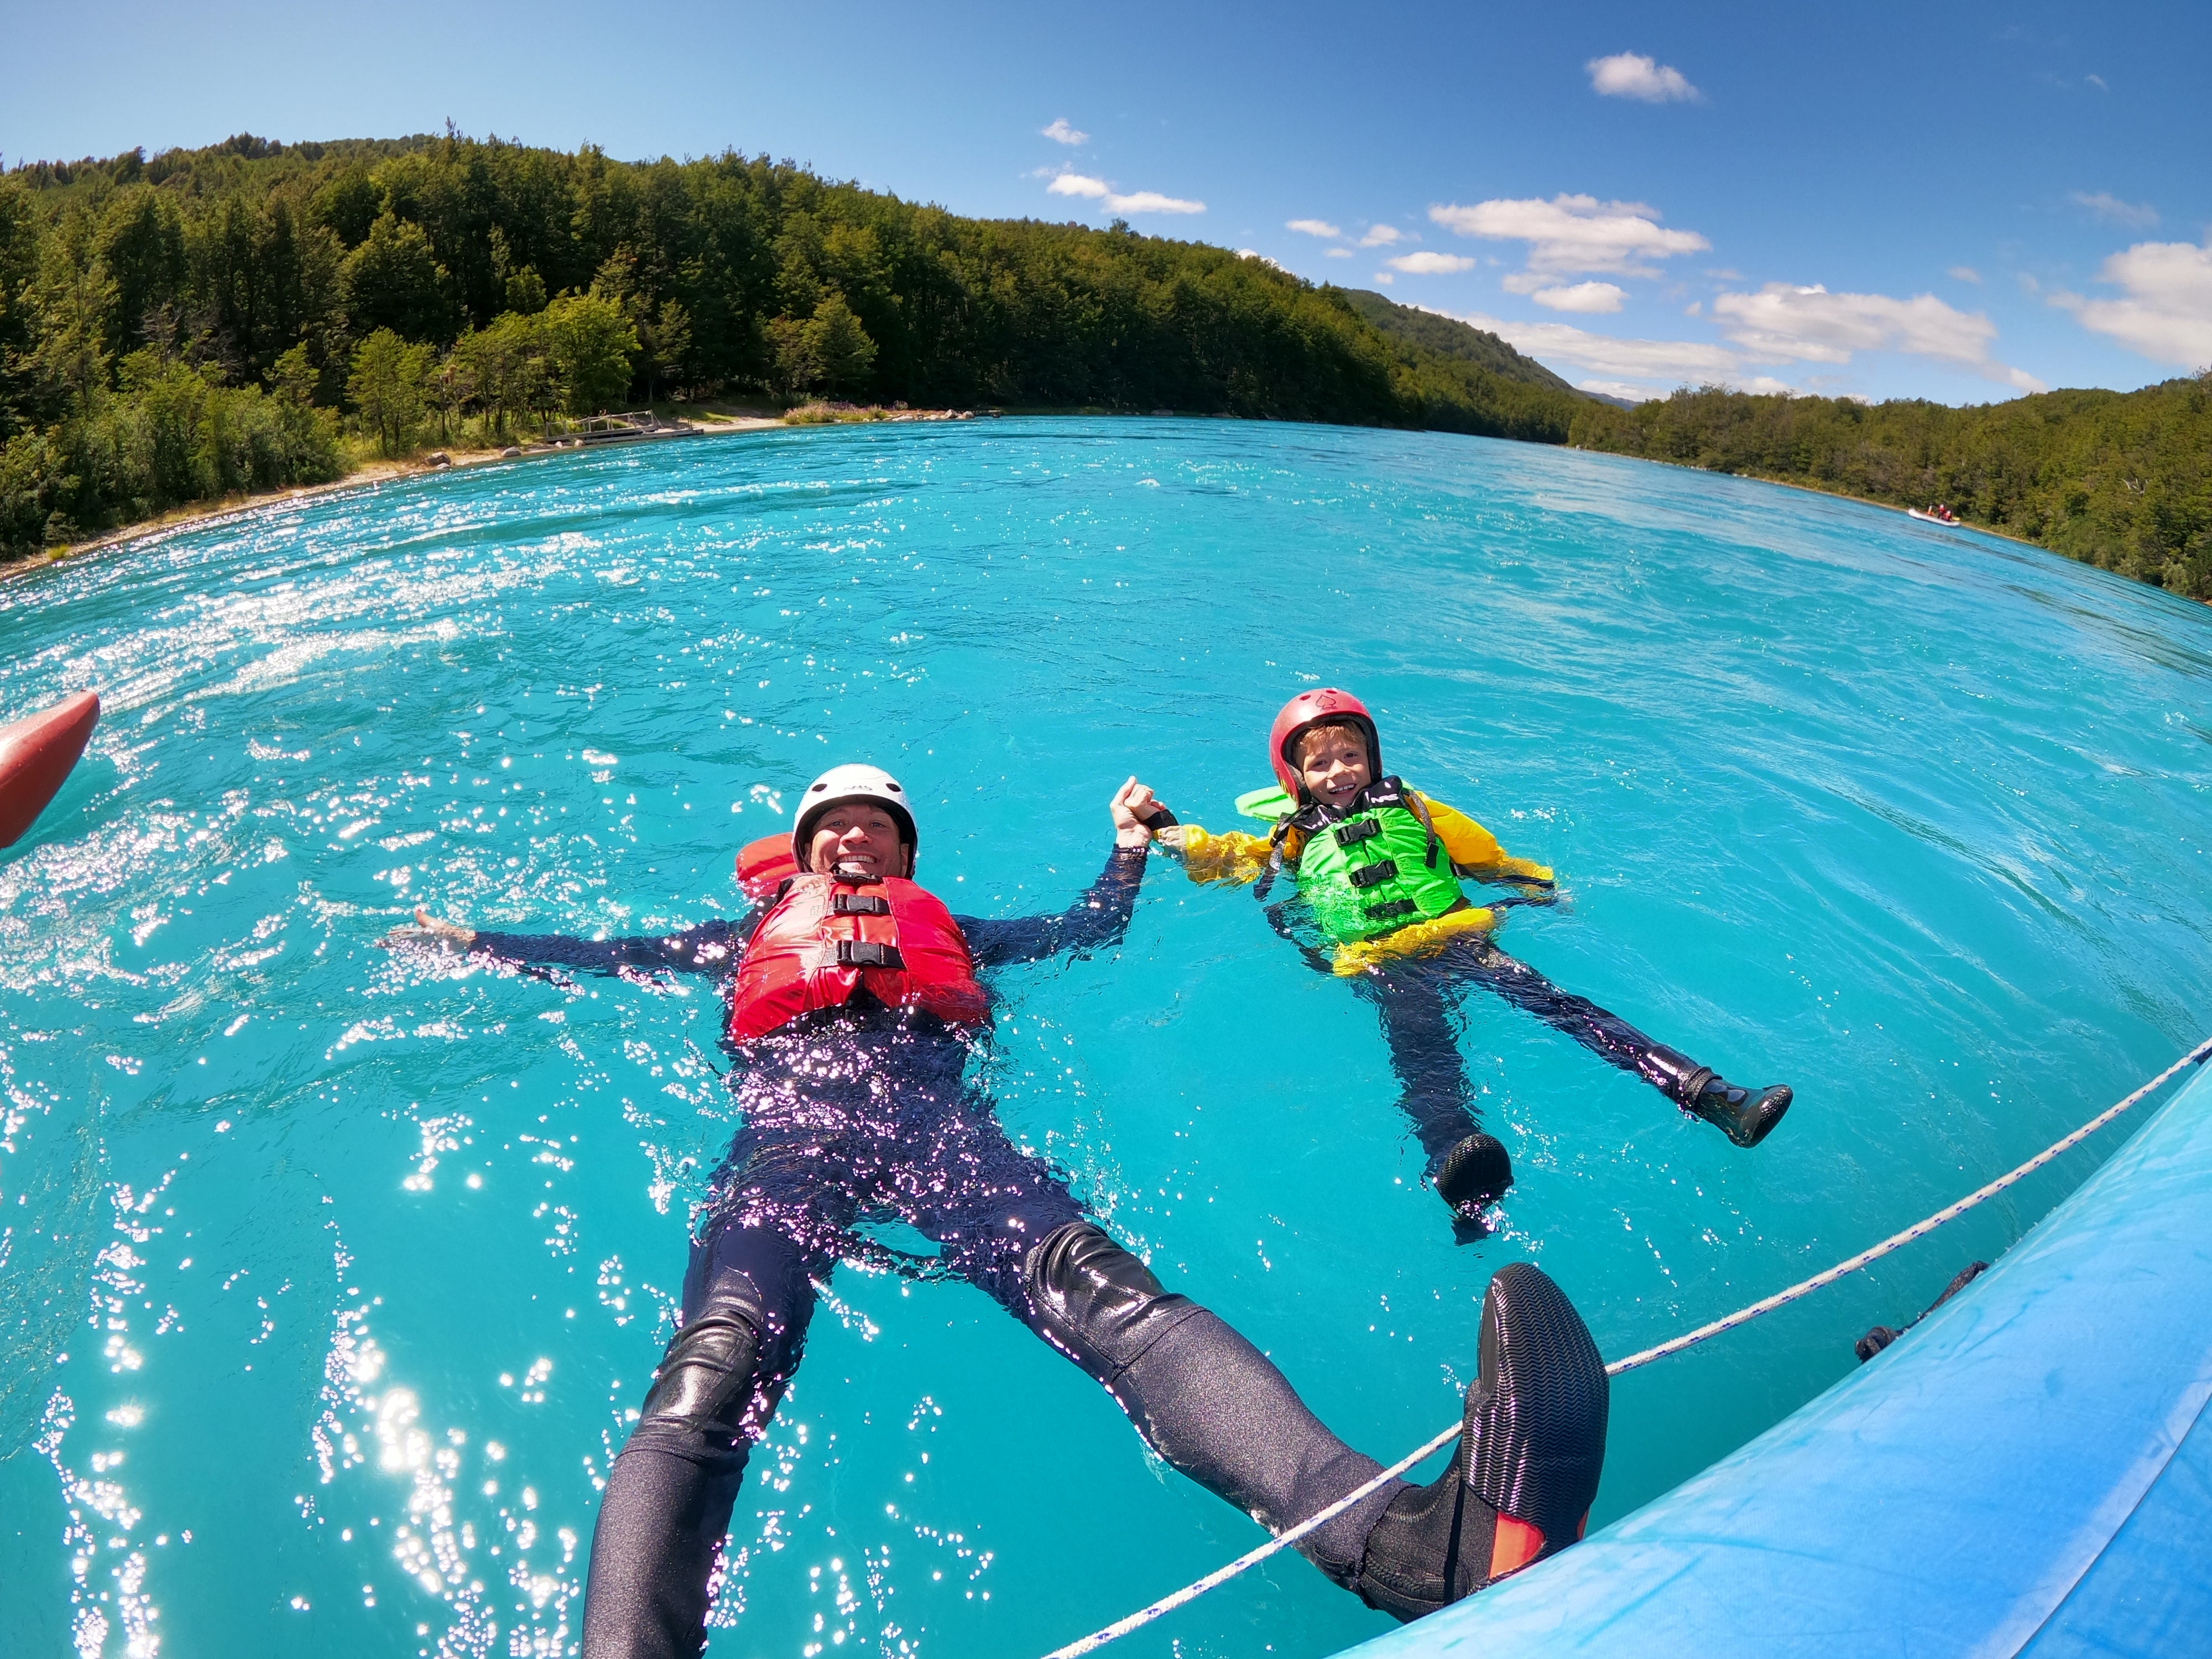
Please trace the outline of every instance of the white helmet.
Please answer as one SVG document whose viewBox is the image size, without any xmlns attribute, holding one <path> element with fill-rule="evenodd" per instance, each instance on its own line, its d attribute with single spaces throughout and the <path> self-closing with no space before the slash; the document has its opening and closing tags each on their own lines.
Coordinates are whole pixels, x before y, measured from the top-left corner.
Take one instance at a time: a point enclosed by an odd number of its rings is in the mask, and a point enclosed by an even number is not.
<svg viewBox="0 0 2212 1659">
<path fill-rule="evenodd" d="M 809 869 L 808 844 L 815 821 L 831 806 L 861 799 L 880 806 L 894 818 L 909 850 L 909 861 L 918 847 L 918 835 L 903 787 L 888 772 L 869 764 L 848 763 L 831 768 L 809 786 L 801 799 L 792 837 L 792 857 L 801 871 Z"/>
</svg>

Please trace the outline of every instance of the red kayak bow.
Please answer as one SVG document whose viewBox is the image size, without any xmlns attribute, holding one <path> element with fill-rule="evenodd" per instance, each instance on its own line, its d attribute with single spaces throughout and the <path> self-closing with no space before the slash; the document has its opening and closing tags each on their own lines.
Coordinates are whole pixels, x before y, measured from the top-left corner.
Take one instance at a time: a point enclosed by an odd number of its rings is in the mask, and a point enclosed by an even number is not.
<svg viewBox="0 0 2212 1659">
<path fill-rule="evenodd" d="M 0 728 L 0 848 L 11 845 L 28 829 L 61 787 L 83 751 L 99 719 L 100 706 L 98 693 L 87 690 L 25 719 Z"/>
</svg>

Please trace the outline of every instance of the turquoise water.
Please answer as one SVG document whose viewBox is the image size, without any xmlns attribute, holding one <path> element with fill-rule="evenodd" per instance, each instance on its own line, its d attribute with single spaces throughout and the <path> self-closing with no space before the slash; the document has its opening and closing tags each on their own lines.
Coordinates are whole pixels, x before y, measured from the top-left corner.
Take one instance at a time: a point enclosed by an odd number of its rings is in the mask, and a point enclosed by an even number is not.
<svg viewBox="0 0 2212 1659">
<path fill-rule="evenodd" d="M 1391 767 L 1559 869 L 1571 902 L 1510 916 L 1505 946 L 1741 1082 L 1793 1081 L 1794 1115 L 1750 1154 L 1502 1005 L 1470 1002 L 1463 1047 L 1520 1174 L 1497 1238 L 1456 1247 L 1402 1131 L 1371 1010 L 1295 959 L 1243 891 L 1194 889 L 1159 862 L 1118 955 L 1011 972 L 992 1083 L 1016 1138 L 1050 1153 L 1121 1237 L 1270 1351 L 1334 1427 L 1387 1460 L 1454 1418 L 1484 1282 L 1504 1260 L 1542 1261 L 1616 1356 L 1738 1306 L 1919 1217 L 2049 1142 L 2200 1036 L 2211 915 L 2202 830 L 2212 750 L 2212 612 L 2025 549 L 1800 493 L 1615 459 L 1452 437 L 1212 422 L 1069 421 L 772 434 L 533 461 L 327 498 L 96 556 L 0 585 L 0 720 L 97 684 L 108 711 L 87 760 L 0 878 L 0 1563 L 12 1653 L 539 1654 L 573 1647 L 597 1486 L 665 1338 L 692 1203 L 732 1128 L 707 988 L 598 981 L 571 988 L 385 954 L 373 942 L 418 902 L 486 926 L 633 933 L 732 913 L 730 858 L 833 758 L 889 764 L 923 802 L 923 877 L 971 913 L 1059 908 L 1103 861 L 1109 791 L 1132 770 L 1209 825 L 1266 775 L 1262 733 L 1279 702 L 1308 684 L 1347 684 L 1380 709 Z M 1258 1528 L 1151 1461 L 1107 1398 L 973 1290 L 842 1272 L 739 1507 L 715 1653 L 1041 1654 L 1248 1548 Z M 2118 1142 L 2112 1133 L 1971 1218 L 1829 1293 L 1619 1384 L 1601 1522 L 1665 1490 L 1849 1371 L 1854 1336 L 1917 1311 L 1966 1260 L 2002 1249 Z M 1322 1655 L 1389 1626 L 1291 1559 L 1252 1574 L 1123 1646 L 1129 1655 Z"/>
</svg>

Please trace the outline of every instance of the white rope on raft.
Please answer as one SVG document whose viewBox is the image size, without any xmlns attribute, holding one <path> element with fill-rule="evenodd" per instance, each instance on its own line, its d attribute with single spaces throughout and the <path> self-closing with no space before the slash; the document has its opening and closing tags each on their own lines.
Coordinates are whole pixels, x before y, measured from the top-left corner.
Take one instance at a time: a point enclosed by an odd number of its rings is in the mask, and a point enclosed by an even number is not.
<svg viewBox="0 0 2212 1659">
<path fill-rule="evenodd" d="M 2015 1184 L 2096 1133 L 2188 1067 L 2212 1058 L 2212 1037 L 2208 1037 L 2156 1076 L 2087 1122 L 2023 1164 L 1948 1206 L 1820 1273 L 1705 1325 L 1607 1365 L 1607 1377 L 1618 1376 L 1704 1342 L 1823 1288 L 1920 1238 Z M 1044 1659 L 1079 1659 L 1163 1617 L 1286 1548 L 1403 1474 L 1459 1437 L 1462 1425 L 1456 1420 L 1413 1451 L 1323 1509 L 1194 1583 L 1074 1643 L 1053 1650 Z"/>
</svg>

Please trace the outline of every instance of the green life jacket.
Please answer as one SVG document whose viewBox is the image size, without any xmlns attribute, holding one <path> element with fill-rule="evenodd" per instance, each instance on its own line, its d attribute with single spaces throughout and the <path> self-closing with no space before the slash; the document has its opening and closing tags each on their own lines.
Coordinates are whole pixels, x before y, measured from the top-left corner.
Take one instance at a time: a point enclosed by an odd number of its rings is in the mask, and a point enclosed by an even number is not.
<svg viewBox="0 0 2212 1659">
<path fill-rule="evenodd" d="M 1277 821 L 1276 845 L 1289 827 L 1304 832 L 1304 848 L 1292 868 L 1300 893 L 1324 934 L 1333 945 L 1372 938 L 1461 907 L 1466 902 L 1449 854 L 1398 778 L 1387 777 L 1371 784 L 1342 812 L 1314 803 L 1301 810 L 1281 788 L 1258 789 L 1238 798 L 1237 811 L 1248 816 Z"/>
</svg>

